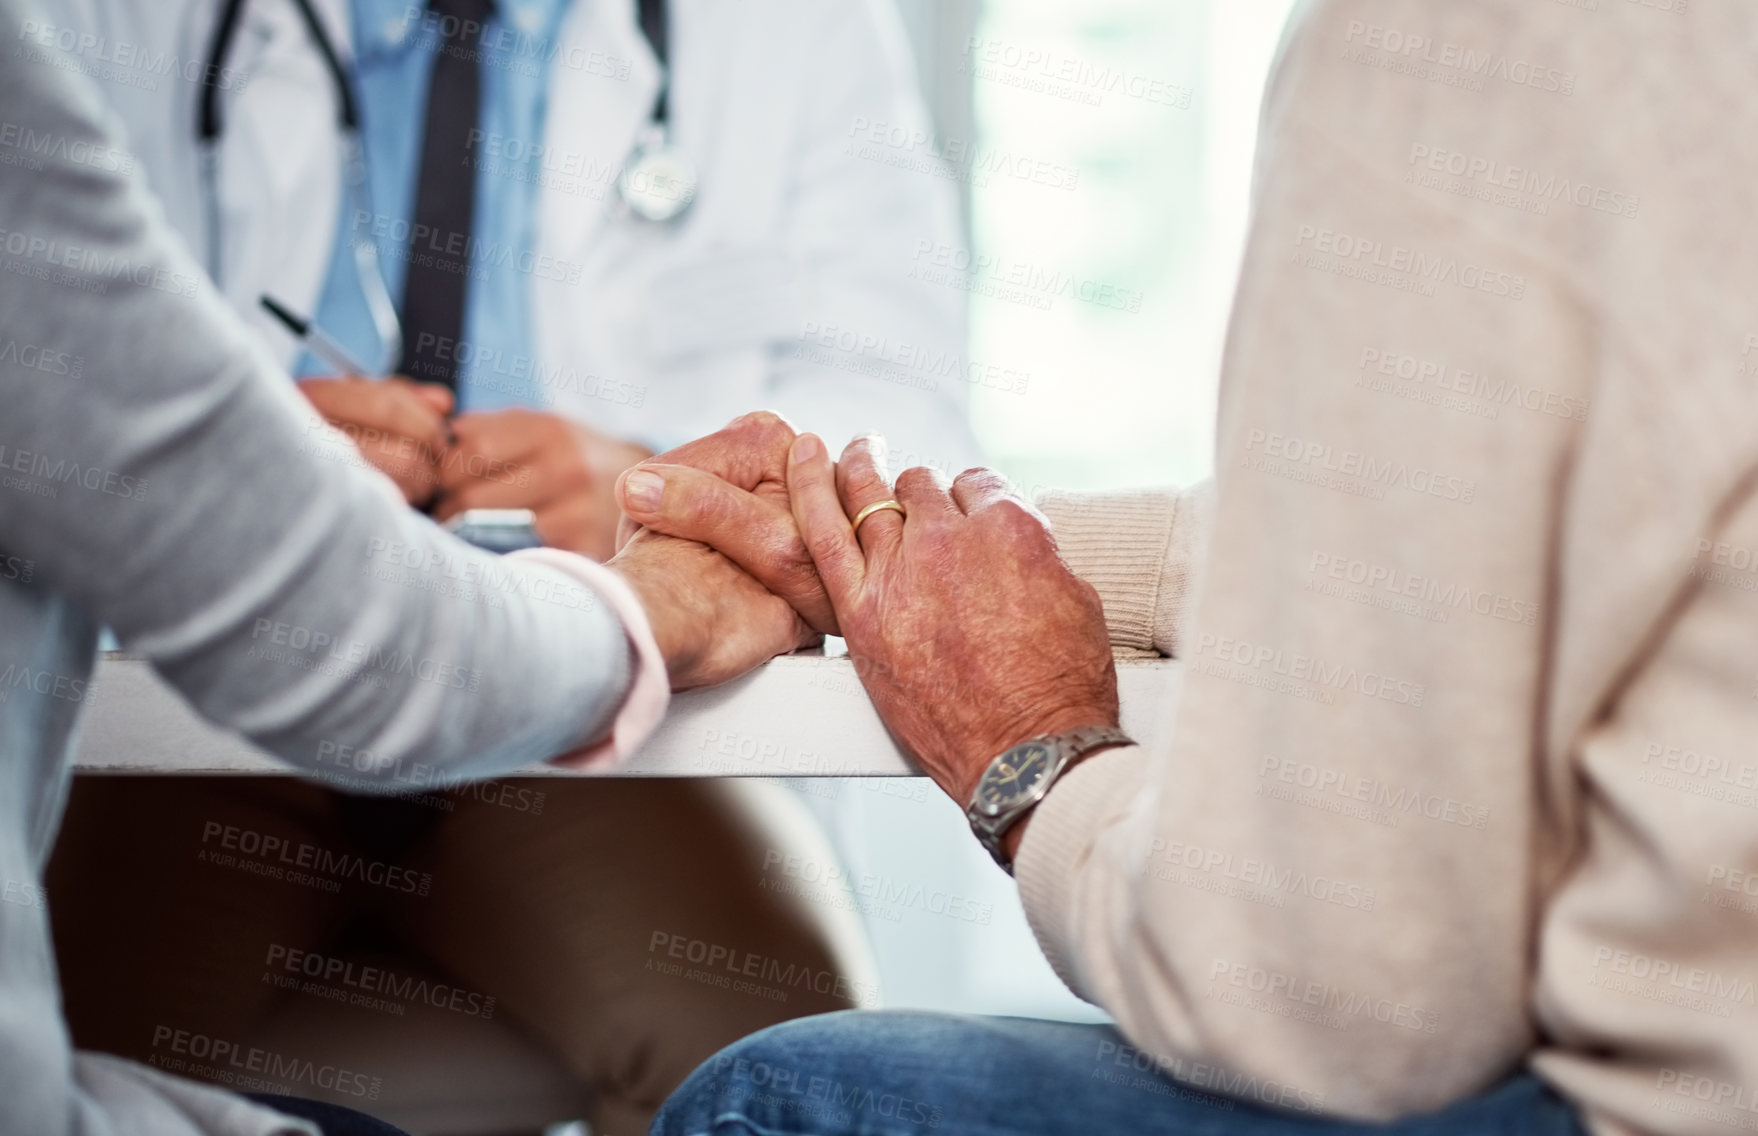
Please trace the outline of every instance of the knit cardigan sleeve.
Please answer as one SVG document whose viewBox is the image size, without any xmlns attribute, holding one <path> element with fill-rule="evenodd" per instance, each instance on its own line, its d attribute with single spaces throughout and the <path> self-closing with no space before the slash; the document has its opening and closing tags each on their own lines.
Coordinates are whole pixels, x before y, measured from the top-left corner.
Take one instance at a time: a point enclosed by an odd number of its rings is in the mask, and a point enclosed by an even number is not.
<svg viewBox="0 0 1758 1136">
<path fill-rule="evenodd" d="M 1160 489 L 1105 493 L 1047 492 L 1038 499 L 1038 507 L 1049 520 L 1062 555 L 1076 575 L 1095 587 L 1101 596 L 1112 646 L 1122 656 L 1183 656 L 1182 621 L 1207 544 L 1213 509 L 1213 481 L 1206 481 L 1186 490 Z"/>
</svg>

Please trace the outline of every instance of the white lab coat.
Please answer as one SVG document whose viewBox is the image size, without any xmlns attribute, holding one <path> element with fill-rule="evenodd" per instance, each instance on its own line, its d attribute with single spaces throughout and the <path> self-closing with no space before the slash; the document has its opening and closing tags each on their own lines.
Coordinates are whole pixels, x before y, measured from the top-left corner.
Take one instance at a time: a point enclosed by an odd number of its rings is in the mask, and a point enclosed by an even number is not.
<svg viewBox="0 0 1758 1136">
<path fill-rule="evenodd" d="M 956 472 L 977 458 L 968 424 L 965 295 L 930 264 L 960 246 L 953 182 L 934 172 L 920 105 L 896 12 L 883 0 L 672 0 L 672 138 L 701 171 L 694 207 L 671 226 L 632 219 L 622 207 L 614 182 L 653 106 L 660 66 L 638 27 L 635 0 L 575 0 L 563 22 L 551 71 L 544 147 L 552 173 L 538 190 L 537 252 L 566 266 L 574 282 L 534 274 L 534 352 L 554 410 L 659 448 L 714 430 L 742 411 L 769 406 L 837 444 L 861 430 L 882 429 L 891 440 L 895 466 L 927 463 Z M 265 290 L 304 312 L 316 310 L 339 222 L 353 206 L 342 189 L 342 155 L 333 86 L 291 0 L 251 0 L 226 65 L 218 171 L 223 291 L 285 365 L 298 354 L 293 340 L 258 309 Z M 80 58 L 104 84 L 127 127 L 140 169 L 204 264 L 208 239 L 195 128 L 200 86 L 189 79 L 205 61 L 220 0 L 50 0 L 55 37 L 86 36 Z M 335 42 L 348 55 L 347 0 L 314 0 Z"/>
</svg>

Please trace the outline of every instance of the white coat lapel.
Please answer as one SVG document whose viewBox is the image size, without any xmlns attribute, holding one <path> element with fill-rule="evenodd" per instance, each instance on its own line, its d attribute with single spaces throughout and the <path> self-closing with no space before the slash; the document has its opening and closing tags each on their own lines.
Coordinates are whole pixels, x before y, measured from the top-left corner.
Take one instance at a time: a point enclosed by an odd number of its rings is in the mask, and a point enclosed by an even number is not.
<svg viewBox="0 0 1758 1136">
<path fill-rule="evenodd" d="M 545 138 L 546 165 L 568 174 L 578 169 L 578 177 L 562 176 L 540 190 L 538 246 L 575 262 L 612 211 L 621 208 L 615 182 L 641 128 L 652 112 L 659 85 L 659 63 L 638 26 L 635 0 L 576 0 L 563 20 L 551 69 Z"/>
</svg>

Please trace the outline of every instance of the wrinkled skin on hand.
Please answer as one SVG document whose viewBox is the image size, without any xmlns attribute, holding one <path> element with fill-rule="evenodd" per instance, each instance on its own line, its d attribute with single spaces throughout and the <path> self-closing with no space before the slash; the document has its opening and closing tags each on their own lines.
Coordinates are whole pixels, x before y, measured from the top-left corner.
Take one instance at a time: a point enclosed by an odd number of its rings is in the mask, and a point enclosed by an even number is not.
<svg viewBox="0 0 1758 1136">
<path fill-rule="evenodd" d="M 885 480 L 874 439 L 856 439 L 834 468 L 819 440 L 805 434 L 791 451 L 788 480 L 796 520 L 831 599 L 862 682 L 901 746 L 957 801 L 966 802 L 992 757 L 1027 738 L 1089 726 L 1115 726 L 1119 715 L 1116 675 L 1101 605 L 1094 588 L 1074 576 L 1060 557 L 1045 521 L 992 470 L 969 470 L 948 486 L 936 472 L 916 467 L 900 475 L 894 494 Z M 856 538 L 849 521 L 862 507 L 895 496 L 908 513 L 874 512 Z"/>
<path fill-rule="evenodd" d="M 956 801 L 965 802 L 991 758 L 1029 737 L 1118 723 L 1116 676 L 1097 592 L 1067 569 L 1044 520 L 992 470 L 969 470 L 950 485 L 928 468 L 907 470 L 894 490 L 908 516 L 884 510 L 869 517 L 856 538 L 849 520 L 867 505 L 895 496 L 883 470 L 881 439 L 857 438 L 834 466 L 818 438 L 797 434 L 773 414 L 758 413 L 629 471 L 619 487 L 626 536 L 643 527 L 712 545 L 798 609 L 813 629 L 844 636 L 863 684 L 899 743 Z"/>
<path fill-rule="evenodd" d="M 707 544 L 642 531 L 631 538 L 607 566 L 622 575 L 640 599 L 667 665 L 673 691 L 715 685 L 734 679 L 771 658 L 822 640 L 789 605 Z"/>
<path fill-rule="evenodd" d="M 778 414 L 762 411 L 741 416 L 722 430 L 644 462 L 627 472 L 618 484 L 618 498 L 626 515 L 619 531 L 619 541 L 626 541 L 641 527 L 709 544 L 723 553 L 799 611 L 812 627 L 823 634 L 838 634 L 835 612 L 793 517 L 786 480 L 789 450 L 797 434 Z"/>
</svg>

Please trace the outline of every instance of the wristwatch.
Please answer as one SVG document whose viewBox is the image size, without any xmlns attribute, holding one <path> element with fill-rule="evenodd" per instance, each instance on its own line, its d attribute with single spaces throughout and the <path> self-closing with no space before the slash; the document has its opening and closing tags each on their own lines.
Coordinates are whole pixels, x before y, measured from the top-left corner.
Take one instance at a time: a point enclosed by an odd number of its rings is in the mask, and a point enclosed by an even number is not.
<svg viewBox="0 0 1758 1136">
<path fill-rule="evenodd" d="M 1080 758 L 1097 748 L 1135 743 L 1118 728 L 1088 727 L 1066 733 L 1032 738 L 1005 751 L 990 762 L 977 785 L 965 812 L 976 836 L 1003 869 L 1012 875 L 1014 866 L 1004 849 L 1003 838 L 1007 832 L 1044 799 L 1053 783 Z"/>
</svg>

